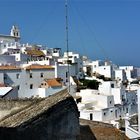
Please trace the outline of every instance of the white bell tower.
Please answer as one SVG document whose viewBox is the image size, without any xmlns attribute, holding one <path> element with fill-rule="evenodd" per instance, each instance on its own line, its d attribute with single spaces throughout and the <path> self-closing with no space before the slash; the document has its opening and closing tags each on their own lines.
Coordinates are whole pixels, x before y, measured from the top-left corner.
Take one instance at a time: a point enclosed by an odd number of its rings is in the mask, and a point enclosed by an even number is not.
<svg viewBox="0 0 140 140">
<path fill-rule="evenodd" d="M 17 26 L 13 25 L 15 26 L 12 26 L 12 27 L 10 35 L 14 37 L 20 38 L 20 32 Z"/>
</svg>

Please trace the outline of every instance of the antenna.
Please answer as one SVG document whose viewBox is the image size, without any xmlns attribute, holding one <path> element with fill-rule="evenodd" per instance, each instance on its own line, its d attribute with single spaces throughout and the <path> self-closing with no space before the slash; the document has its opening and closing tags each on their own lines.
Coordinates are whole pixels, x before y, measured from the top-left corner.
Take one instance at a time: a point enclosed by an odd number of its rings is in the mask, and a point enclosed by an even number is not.
<svg viewBox="0 0 140 140">
<path fill-rule="evenodd" d="M 68 70 L 67 68 L 67 74 L 68 86 L 68 90 L 70 93 L 70 78 L 69 65 L 69 48 L 68 35 L 68 4 L 67 0 L 65 0 L 65 18 L 66 24 L 65 22 L 66 34 L 66 42 L 67 56 L 67 62 L 68 68 L 67 66 Z"/>
</svg>

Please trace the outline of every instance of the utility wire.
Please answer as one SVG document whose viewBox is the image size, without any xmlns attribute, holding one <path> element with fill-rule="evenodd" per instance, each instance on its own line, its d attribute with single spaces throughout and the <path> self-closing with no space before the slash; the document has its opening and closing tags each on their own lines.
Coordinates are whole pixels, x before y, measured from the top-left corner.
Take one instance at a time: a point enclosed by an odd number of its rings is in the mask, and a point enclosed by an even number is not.
<svg viewBox="0 0 140 140">
<path fill-rule="evenodd" d="M 72 20 L 70 20 L 71 25 L 74 25 L 75 27 L 76 28 L 72 30 L 71 28 L 71 30 L 75 32 L 77 35 L 80 41 L 79 41 L 81 45 L 81 46 L 83 49 L 84 56 L 85 54 L 87 56 L 88 55 L 87 51 L 85 47 L 85 39 L 84 41 L 81 31 L 80 33 L 80 29 L 79 26 L 76 26 L 76 24 L 72 24 L 71 21 L 76 21 L 76 17 L 75 14 L 76 16 L 75 12 L 76 13 L 74 8 L 72 8 L 74 7 L 70 5 L 71 7 L 70 6 L 71 12 L 72 12 L 74 13 L 70 15 L 73 15 Z M 81 23 L 77 24 L 79 25 Z"/>
<path fill-rule="evenodd" d="M 96 41 L 97 45 L 103 54 L 107 61 L 109 58 L 105 50 L 101 44 L 98 40 L 94 31 L 89 25 L 84 16 L 80 14 L 79 8 L 78 7 L 74 7 L 74 3 L 73 6 L 75 9 L 75 10 L 83 22 L 86 26 L 89 31 L 90 31 L 93 36 L 95 41 Z"/>
</svg>

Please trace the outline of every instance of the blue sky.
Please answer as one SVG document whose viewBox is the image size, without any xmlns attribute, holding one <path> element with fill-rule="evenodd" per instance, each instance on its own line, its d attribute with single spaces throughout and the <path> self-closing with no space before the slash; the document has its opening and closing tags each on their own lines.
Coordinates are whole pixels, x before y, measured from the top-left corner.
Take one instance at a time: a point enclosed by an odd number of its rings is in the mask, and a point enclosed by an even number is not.
<svg viewBox="0 0 140 140">
<path fill-rule="evenodd" d="M 83 55 L 86 55 L 93 60 L 98 59 L 110 59 L 115 63 L 119 65 L 129 65 L 140 66 L 140 54 L 139 56 L 140 50 L 140 0 L 68 0 L 69 14 L 69 46 L 70 50 L 77 52 Z M 0 0 L 0 34 L 9 34 L 12 25 L 15 24 L 19 26 L 21 33 L 21 42 L 24 43 L 41 44 L 46 45 L 49 47 L 61 47 L 63 51 L 66 50 L 65 33 L 65 15 L 64 0 Z"/>
</svg>

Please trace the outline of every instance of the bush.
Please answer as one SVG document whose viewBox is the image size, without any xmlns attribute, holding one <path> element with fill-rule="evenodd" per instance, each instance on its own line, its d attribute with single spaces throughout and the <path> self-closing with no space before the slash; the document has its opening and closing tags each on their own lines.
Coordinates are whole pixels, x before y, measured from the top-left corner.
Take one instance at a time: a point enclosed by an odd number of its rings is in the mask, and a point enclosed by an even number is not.
<svg viewBox="0 0 140 140">
<path fill-rule="evenodd" d="M 84 83 L 83 84 L 83 86 L 85 86 L 90 89 L 98 89 L 99 85 L 99 82 L 95 80 L 81 80 L 80 82 Z"/>
</svg>

